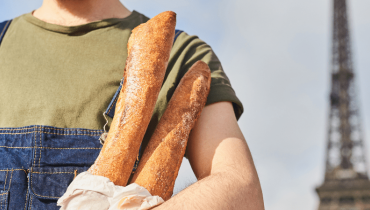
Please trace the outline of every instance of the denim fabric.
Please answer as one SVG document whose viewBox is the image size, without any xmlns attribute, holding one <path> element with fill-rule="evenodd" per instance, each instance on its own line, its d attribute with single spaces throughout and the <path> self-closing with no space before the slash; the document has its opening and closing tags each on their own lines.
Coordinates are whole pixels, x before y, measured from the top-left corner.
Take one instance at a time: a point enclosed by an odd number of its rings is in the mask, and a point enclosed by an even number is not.
<svg viewBox="0 0 370 210">
<path fill-rule="evenodd" d="M 119 94 L 122 88 L 123 83 L 124 79 L 125 78 L 122 78 L 120 84 L 119 88 L 118 88 L 113 97 L 113 98 L 108 106 L 108 107 L 104 113 L 106 115 L 110 117 L 111 118 L 115 117 L 114 116 L 115 109 L 117 100 L 118 100 Z"/>
<path fill-rule="evenodd" d="M 5 36 L 5 34 L 12 20 L 8 20 L 0 23 L 0 45 L 2 41 L 4 36 Z"/>
<path fill-rule="evenodd" d="M 181 30 L 176 29 L 175 31 L 174 42 L 175 44 L 175 42 L 178 37 L 183 31 Z"/>
<path fill-rule="evenodd" d="M 87 170 L 94 162 L 98 155 L 102 146 L 98 140 L 103 130 L 98 130 L 59 128 L 44 126 L 29 126 L 20 128 L 0 128 L 0 210 L 7 209 L 60 209 L 56 205 L 57 199 L 62 196 L 69 184 L 77 174 Z"/>
</svg>

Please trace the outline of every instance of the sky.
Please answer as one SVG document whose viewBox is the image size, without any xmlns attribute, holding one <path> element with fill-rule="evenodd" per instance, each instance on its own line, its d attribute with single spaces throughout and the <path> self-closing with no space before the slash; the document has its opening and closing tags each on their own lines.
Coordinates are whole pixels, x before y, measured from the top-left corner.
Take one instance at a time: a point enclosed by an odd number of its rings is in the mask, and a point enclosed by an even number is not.
<svg viewBox="0 0 370 210">
<path fill-rule="evenodd" d="M 183 30 L 192 35 L 197 35 L 211 46 L 221 61 L 226 73 L 230 79 L 233 87 L 244 106 L 244 113 L 239 121 L 240 126 L 252 153 L 262 187 L 266 210 L 312 210 L 318 207 L 318 198 L 314 189 L 322 183 L 324 175 L 324 169 L 327 120 L 329 107 L 330 69 L 331 48 L 332 0 L 312 0 L 308 1 L 286 0 L 215 0 L 211 1 L 199 0 L 121 0 L 129 9 L 138 11 L 150 17 L 167 10 L 171 10 L 177 12 L 177 28 Z M 366 150 L 370 152 L 370 97 L 369 93 L 370 65 L 370 0 L 350 0 L 348 4 L 355 77 L 365 139 Z M 9 19 L 33 10 L 41 5 L 42 0 L 0 0 L 0 20 Z M 188 162 L 184 159 L 174 191 L 179 191 L 196 180 Z"/>
</svg>

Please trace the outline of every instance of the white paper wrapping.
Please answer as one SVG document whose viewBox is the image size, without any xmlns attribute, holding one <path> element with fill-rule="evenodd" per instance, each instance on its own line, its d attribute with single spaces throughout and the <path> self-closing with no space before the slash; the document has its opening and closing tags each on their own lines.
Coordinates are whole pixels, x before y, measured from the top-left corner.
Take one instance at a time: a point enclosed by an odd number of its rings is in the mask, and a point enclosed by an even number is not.
<svg viewBox="0 0 370 210">
<path fill-rule="evenodd" d="M 158 196 L 153 196 L 144 188 L 134 183 L 125 187 L 119 186 L 115 186 L 108 178 L 94 175 L 88 172 L 83 172 L 76 177 L 69 186 L 65 194 L 58 200 L 57 205 L 61 206 L 60 210 L 133 210 L 144 210 L 149 209 L 164 202 L 162 198 Z"/>
</svg>

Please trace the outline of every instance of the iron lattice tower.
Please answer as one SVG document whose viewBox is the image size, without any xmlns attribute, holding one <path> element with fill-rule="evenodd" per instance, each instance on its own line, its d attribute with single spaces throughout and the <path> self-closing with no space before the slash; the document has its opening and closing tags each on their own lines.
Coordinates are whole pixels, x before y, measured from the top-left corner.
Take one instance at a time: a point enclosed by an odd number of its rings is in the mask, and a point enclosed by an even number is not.
<svg viewBox="0 0 370 210">
<path fill-rule="evenodd" d="M 324 183 L 316 189 L 320 199 L 319 210 L 370 210 L 370 182 L 368 177 L 365 150 L 361 128 L 360 116 L 356 97 L 353 66 L 352 60 L 346 0 L 334 0 L 333 36 L 332 49 L 331 88 L 330 99 L 330 109 L 328 125 L 326 167 Z"/>
</svg>

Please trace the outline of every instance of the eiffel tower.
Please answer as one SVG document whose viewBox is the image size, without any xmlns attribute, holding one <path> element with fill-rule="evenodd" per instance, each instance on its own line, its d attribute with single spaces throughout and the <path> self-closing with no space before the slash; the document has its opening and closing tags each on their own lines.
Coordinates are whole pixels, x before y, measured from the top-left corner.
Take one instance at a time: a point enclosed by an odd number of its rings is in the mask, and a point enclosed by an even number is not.
<svg viewBox="0 0 370 210">
<path fill-rule="evenodd" d="M 326 168 L 324 181 L 322 185 L 316 188 L 320 201 L 318 210 L 370 210 L 370 185 L 365 154 L 365 150 L 361 128 L 360 116 L 357 104 L 354 79 L 354 75 L 351 51 L 346 0 L 334 0 L 334 6 L 333 31 L 331 81 L 330 108 L 328 127 L 326 162 Z"/>
</svg>

